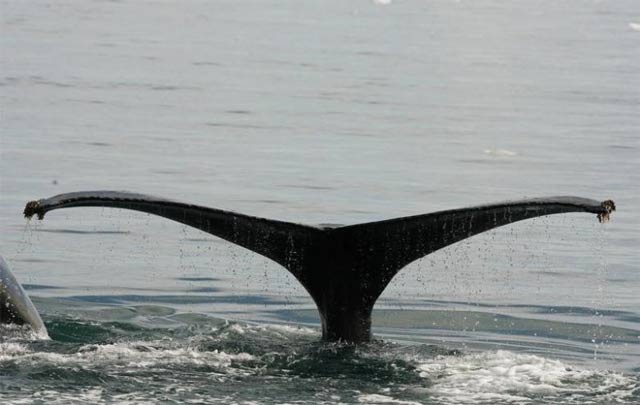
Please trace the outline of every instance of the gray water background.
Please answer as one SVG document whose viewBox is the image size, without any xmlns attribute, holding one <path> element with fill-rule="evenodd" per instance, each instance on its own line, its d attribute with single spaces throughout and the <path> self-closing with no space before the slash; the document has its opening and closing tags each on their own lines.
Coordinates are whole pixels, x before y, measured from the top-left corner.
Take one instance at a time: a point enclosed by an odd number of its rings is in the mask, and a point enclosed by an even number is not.
<svg viewBox="0 0 640 405">
<path fill-rule="evenodd" d="M 563 195 L 615 200 L 619 208 L 609 224 L 600 225 L 592 214 L 568 214 L 514 224 L 464 241 L 410 265 L 393 281 L 376 306 L 375 333 L 392 340 L 439 343 L 465 349 L 504 348 L 585 362 L 590 367 L 638 372 L 639 342 L 609 343 L 609 327 L 640 333 L 640 261 L 638 257 L 640 216 L 640 31 L 640 1 L 396 1 L 386 5 L 369 2 L 307 1 L 181 1 L 1 1 L 2 13 L 0 99 L 0 251 L 43 311 L 62 311 L 69 296 L 85 303 L 127 305 L 154 303 L 228 319 L 317 324 L 311 301 L 293 278 L 268 260 L 182 225 L 139 213 L 91 208 L 51 212 L 43 223 L 25 222 L 21 213 L 26 201 L 64 192 L 97 189 L 131 190 L 259 216 L 304 223 L 356 223 L 518 198 Z M 493 314 L 551 323 L 517 333 Z M 550 330 L 560 322 L 597 326 L 559 340 Z M 435 315 L 450 323 L 449 328 L 430 330 Z"/>
</svg>

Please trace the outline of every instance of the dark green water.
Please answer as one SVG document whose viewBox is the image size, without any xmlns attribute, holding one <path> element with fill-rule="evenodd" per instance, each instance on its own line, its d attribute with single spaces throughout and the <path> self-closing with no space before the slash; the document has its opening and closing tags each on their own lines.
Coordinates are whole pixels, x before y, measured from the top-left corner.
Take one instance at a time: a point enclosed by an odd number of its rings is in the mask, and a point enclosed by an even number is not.
<svg viewBox="0 0 640 405">
<path fill-rule="evenodd" d="M 577 361 L 551 359 L 533 354 L 503 350 L 452 349 L 448 344 L 419 343 L 419 336 L 410 342 L 396 343 L 390 338 L 363 345 L 328 344 L 320 342 L 318 329 L 284 324 L 237 323 L 203 315 L 180 313 L 165 306 L 97 306 L 52 299 L 38 299 L 39 305 L 48 304 L 52 311 L 44 316 L 51 340 L 35 340 L 31 333 L 18 327 L 3 327 L 0 343 L 0 396 L 4 403 L 137 403 L 154 402 L 177 403 L 398 403 L 403 404 L 494 403 L 637 403 L 640 399 L 640 381 L 636 374 L 600 370 L 574 365 Z M 441 327 L 431 330 L 435 334 L 458 329 L 456 323 L 473 316 L 471 312 L 442 314 L 437 311 L 378 311 L 378 324 L 388 318 L 401 322 L 411 320 L 433 324 L 441 321 Z M 614 344 L 636 344 L 633 330 L 619 328 L 605 328 Z M 582 335 L 589 326 L 565 324 L 565 329 L 557 336 Z M 515 330 L 522 328 L 530 332 L 536 321 L 512 319 L 505 321 Z M 298 311 L 293 315 L 303 320 L 314 315 L 309 311 Z M 503 336 L 500 347 L 508 347 L 509 341 Z M 565 352 L 580 351 L 557 344 Z M 474 322 L 486 315 L 476 312 Z M 495 327 L 504 330 L 503 318 Z M 56 314 L 63 307 L 68 315 Z M 540 350 L 552 353 L 550 345 Z M 548 321 L 541 330 L 550 329 Z"/>
</svg>

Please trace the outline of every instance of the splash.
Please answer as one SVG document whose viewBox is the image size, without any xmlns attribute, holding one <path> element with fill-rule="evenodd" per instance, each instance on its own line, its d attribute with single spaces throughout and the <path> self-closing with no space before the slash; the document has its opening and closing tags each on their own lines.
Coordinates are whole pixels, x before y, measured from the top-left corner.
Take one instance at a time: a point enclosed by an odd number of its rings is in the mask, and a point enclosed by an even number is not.
<svg viewBox="0 0 640 405">
<path fill-rule="evenodd" d="M 217 321 L 209 325 L 191 325 L 176 329 L 150 329 L 117 323 L 90 323 L 67 319 L 50 321 L 55 337 L 72 333 L 83 339 L 40 341 L 5 341 L 0 344 L 0 372 L 11 370 L 0 382 L 0 395 L 5 403 L 22 403 L 25 398 L 50 403 L 102 403 L 145 402 L 162 399 L 168 402 L 245 403 L 270 403 L 281 402 L 326 404 L 337 403 L 399 404 L 556 403 L 636 403 L 639 392 L 638 376 L 576 367 L 560 361 L 537 356 L 503 351 L 466 354 L 431 345 L 400 345 L 387 342 L 376 342 L 360 345 L 337 343 L 326 344 L 316 341 L 317 330 L 280 325 L 256 325 Z"/>
<path fill-rule="evenodd" d="M 363 394 L 358 397 L 358 402 L 362 403 L 371 404 L 388 404 L 411 405 L 421 405 L 421 403 L 412 401 L 406 401 L 395 399 L 389 396 L 380 394 Z"/>
<path fill-rule="evenodd" d="M 615 372 L 584 369 L 566 364 L 562 361 L 526 354 L 519 354 L 507 351 L 494 351 L 456 357 L 448 356 L 441 356 L 431 362 L 424 362 L 417 367 L 421 377 L 426 378 L 433 382 L 430 392 L 443 403 L 465 403 L 470 404 L 490 402 L 510 403 L 515 402 L 558 403 L 573 402 L 577 403 L 594 402 L 598 403 L 621 402 L 632 403 L 631 399 L 640 388 L 637 379 Z"/>
</svg>

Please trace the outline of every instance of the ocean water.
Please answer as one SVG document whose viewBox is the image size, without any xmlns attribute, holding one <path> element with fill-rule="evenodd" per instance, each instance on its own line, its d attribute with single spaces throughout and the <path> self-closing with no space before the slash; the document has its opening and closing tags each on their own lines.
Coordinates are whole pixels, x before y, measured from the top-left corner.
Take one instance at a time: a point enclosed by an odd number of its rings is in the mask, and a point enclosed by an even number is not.
<svg viewBox="0 0 640 405">
<path fill-rule="evenodd" d="M 0 327 L 0 403 L 369 403 L 373 404 L 640 403 L 640 209 L 640 3 L 634 0 L 598 1 L 299 1 L 0 1 L 0 251 L 31 296 L 49 330 L 50 340 L 39 339 L 20 327 Z M 566 214 L 520 222 L 460 242 L 409 265 L 390 284 L 374 308 L 374 342 L 360 346 L 320 343 L 319 321 L 313 303 L 291 275 L 267 259 L 180 224 L 134 212 L 95 208 L 54 211 L 43 221 L 25 221 L 21 212 L 27 201 L 64 192 L 100 189 L 130 190 L 265 217 L 310 224 L 329 223 L 350 224 L 525 197 L 568 195 L 615 200 L 618 206 L 610 223 L 600 224 L 592 214 Z"/>
</svg>

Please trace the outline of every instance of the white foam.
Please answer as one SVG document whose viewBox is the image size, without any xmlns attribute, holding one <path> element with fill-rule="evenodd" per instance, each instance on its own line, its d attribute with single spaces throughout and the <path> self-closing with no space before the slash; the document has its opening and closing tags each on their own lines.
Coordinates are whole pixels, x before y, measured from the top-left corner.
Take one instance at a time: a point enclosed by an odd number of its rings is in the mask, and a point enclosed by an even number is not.
<svg viewBox="0 0 640 405">
<path fill-rule="evenodd" d="M 13 342 L 5 342 L 0 344 L 0 362 L 6 361 L 23 354 L 27 352 L 26 346 L 22 344 Z"/>
<path fill-rule="evenodd" d="M 276 324 L 270 324 L 261 328 L 262 330 L 266 329 L 267 330 L 271 330 L 283 333 L 288 335 L 292 334 L 299 335 L 307 335 L 309 336 L 318 335 L 318 330 L 313 328 L 298 326 L 299 325 Z"/>
<path fill-rule="evenodd" d="M 398 400 L 388 396 L 379 394 L 364 394 L 358 396 L 358 402 L 362 403 L 371 404 L 388 404 L 393 403 L 391 404 L 414 405 L 422 405 L 418 402 Z"/>
<path fill-rule="evenodd" d="M 15 398 L 8 400 L 7 403 L 14 404 L 32 404 L 36 401 L 48 404 L 90 403 L 104 403 L 103 399 L 104 389 L 101 387 L 89 387 L 80 391 L 66 392 L 61 392 L 56 390 L 50 389 L 33 392 L 30 397 L 20 398 L 22 399 Z M 145 401 L 139 401 L 134 403 L 148 403 L 148 397 Z M 117 403 L 122 404 L 122 402 Z"/>
<path fill-rule="evenodd" d="M 433 384 L 429 390 L 434 397 L 446 403 L 476 403 L 490 401 L 523 402 L 531 400 L 532 396 L 553 397 L 560 395 L 570 395 L 574 398 L 597 398 L 601 401 L 612 400 L 621 400 L 631 395 L 633 390 L 637 388 L 637 382 L 622 374 L 608 371 L 588 370 L 568 365 L 562 362 L 533 355 L 521 354 L 505 351 L 498 351 L 458 356 L 443 356 L 419 365 L 420 376 L 429 379 Z"/>
<path fill-rule="evenodd" d="M 0 325 L 0 338 L 4 341 L 22 341 L 26 340 L 30 341 L 39 340 L 50 340 L 46 329 L 38 331 L 33 330 L 30 326 L 26 325 L 8 324 Z"/>
<path fill-rule="evenodd" d="M 227 331 L 220 336 L 227 338 L 228 336 L 228 331 L 231 331 L 241 335 L 248 333 L 257 334 L 262 334 L 266 332 L 274 332 L 279 334 L 284 337 L 290 337 L 294 335 L 318 336 L 318 330 L 313 328 L 295 326 L 284 324 L 259 324 L 255 325 L 249 324 L 241 324 L 235 323 L 228 326 Z"/>
<path fill-rule="evenodd" d="M 237 324 L 232 324 L 229 328 L 229 330 L 233 331 L 239 334 L 244 334 L 245 332 L 245 328 L 239 324 L 235 323 Z"/>
<path fill-rule="evenodd" d="M 640 23 L 634 23 L 632 22 L 628 24 L 631 29 L 635 31 L 639 31 L 640 33 Z"/>
<path fill-rule="evenodd" d="M 124 365 L 134 368 L 173 364 L 185 364 L 206 365 L 219 368 L 228 368 L 233 362 L 243 362 L 255 360 L 253 355 L 246 353 L 228 353 L 216 350 L 212 351 L 201 351 L 190 347 L 182 348 L 158 347 L 146 342 L 121 343 L 83 346 L 75 353 L 58 353 L 28 350 L 26 346 L 15 343 L 6 343 L 0 344 L 0 361 L 12 361 L 20 363 L 30 363 L 34 362 L 49 363 L 60 365 L 66 365 L 70 364 L 88 367 L 102 367 L 106 365 Z"/>
</svg>

